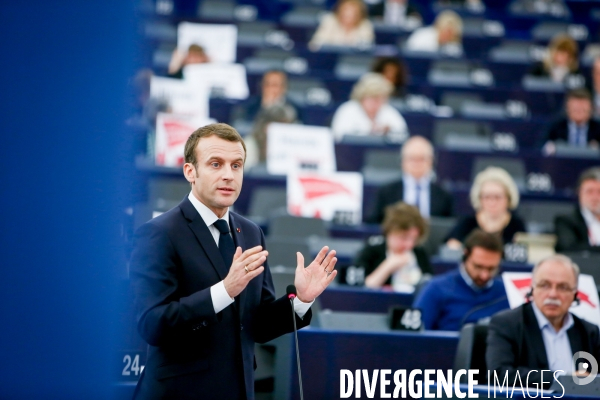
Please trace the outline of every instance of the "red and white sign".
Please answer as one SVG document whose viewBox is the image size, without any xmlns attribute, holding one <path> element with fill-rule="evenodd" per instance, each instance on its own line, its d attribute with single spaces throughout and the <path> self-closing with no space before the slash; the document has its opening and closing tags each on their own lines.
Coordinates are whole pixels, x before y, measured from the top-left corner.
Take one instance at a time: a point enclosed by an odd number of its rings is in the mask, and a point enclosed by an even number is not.
<svg viewBox="0 0 600 400">
<path fill-rule="evenodd" d="M 185 22 L 181 22 L 178 27 L 178 36 L 177 45 L 178 49 L 182 54 L 186 54 L 190 45 L 195 44 L 201 46 L 209 58 L 211 63 L 234 63 L 236 59 L 237 41 L 237 26 L 224 24 L 204 24 Z"/>
<path fill-rule="evenodd" d="M 587 321 L 600 326 L 600 302 L 596 285 L 592 276 L 582 274 L 579 276 L 578 291 L 577 296 L 580 300 L 578 305 L 574 302 L 570 310 L 573 314 Z M 504 272 L 502 276 L 510 307 L 513 309 L 523 304 L 527 301 L 527 295 L 531 290 L 531 284 L 532 274 L 519 272 Z"/>
<path fill-rule="evenodd" d="M 362 217 L 363 179 L 362 174 L 355 172 L 336 172 L 323 174 L 292 173 L 288 175 L 287 184 L 287 195 L 288 211 L 291 215 L 320 218 L 326 220 L 334 220 L 348 224 L 360 224 Z"/>
<path fill-rule="evenodd" d="M 267 130 L 267 169 L 270 174 L 283 175 L 300 171 L 310 171 L 314 173 L 327 173 L 336 171 L 336 165 L 333 134 L 330 129 L 325 127 L 277 123 L 270 123 Z"/>
<path fill-rule="evenodd" d="M 156 165 L 175 167 L 183 165 L 185 144 L 189 136 L 197 129 L 208 124 L 216 121 L 202 117 L 162 113 L 158 113 L 156 121 L 155 160 Z"/>
</svg>

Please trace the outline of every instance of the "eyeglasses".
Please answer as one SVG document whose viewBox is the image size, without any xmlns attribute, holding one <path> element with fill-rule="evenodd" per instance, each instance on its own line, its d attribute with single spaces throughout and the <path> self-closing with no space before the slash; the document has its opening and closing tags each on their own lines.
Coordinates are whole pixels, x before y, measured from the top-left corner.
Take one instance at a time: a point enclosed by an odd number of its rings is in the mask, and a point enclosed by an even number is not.
<svg viewBox="0 0 600 400">
<path fill-rule="evenodd" d="M 505 195 L 493 194 L 487 194 L 483 195 L 483 193 L 480 197 L 481 200 L 485 200 L 488 201 L 493 200 L 497 201 L 501 200 L 506 199 L 506 197 Z"/>
<path fill-rule="evenodd" d="M 536 283 L 535 288 L 538 290 L 543 292 L 547 292 L 551 291 L 553 287 L 555 288 L 558 293 L 565 294 L 574 292 L 577 289 L 571 287 L 567 284 L 563 283 L 558 284 L 554 286 L 549 282 L 541 282 L 537 284 Z"/>
</svg>

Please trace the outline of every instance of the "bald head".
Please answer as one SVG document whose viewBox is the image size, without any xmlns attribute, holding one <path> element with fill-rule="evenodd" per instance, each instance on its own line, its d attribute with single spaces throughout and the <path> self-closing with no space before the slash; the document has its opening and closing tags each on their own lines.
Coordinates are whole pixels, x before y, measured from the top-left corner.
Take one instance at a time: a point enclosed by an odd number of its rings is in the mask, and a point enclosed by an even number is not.
<svg viewBox="0 0 600 400">
<path fill-rule="evenodd" d="M 432 169 L 433 161 L 433 148 L 430 142 L 426 138 L 419 136 L 413 136 L 404 143 L 401 152 L 401 156 L 402 160 L 401 165 L 403 173 L 411 176 L 416 179 L 420 179 L 430 174 Z"/>
</svg>

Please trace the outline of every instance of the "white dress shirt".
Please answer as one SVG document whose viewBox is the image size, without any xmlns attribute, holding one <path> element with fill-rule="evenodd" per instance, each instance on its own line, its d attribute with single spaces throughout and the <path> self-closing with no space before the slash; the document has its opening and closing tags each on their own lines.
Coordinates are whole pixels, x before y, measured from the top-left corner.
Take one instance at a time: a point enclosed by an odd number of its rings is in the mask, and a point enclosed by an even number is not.
<svg viewBox="0 0 600 400">
<path fill-rule="evenodd" d="M 206 224 L 218 247 L 220 232 L 214 225 L 214 224 L 219 218 L 205 205 L 194 196 L 192 192 L 189 193 L 188 198 L 203 220 Z M 224 309 L 234 302 L 234 299 L 230 297 L 224 286 L 224 282 L 221 281 L 211 287 L 210 291 L 214 309 L 216 314 Z M 301 318 L 303 317 L 314 302 L 306 303 L 302 302 L 296 297 L 294 300 L 294 309 L 297 315 Z M 222 218 L 229 226 L 229 208 L 227 210 Z"/>
<path fill-rule="evenodd" d="M 430 184 L 431 178 L 427 176 L 417 180 L 413 177 L 407 174 L 403 174 L 403 201 L 408 204 L 416 206 L 424 218 L 429 218 L 430 214 Z M 419 188 L 417 195 L 417 184 Z"/>
<path fill-rule="evenodd" d="M 566 374 L 570 374 L 575 371 L 572 359 L 573 355 L 568 336 L 567 331 L 574 323 L 571 313 L 567 313 L 562 328 L 557 332 L 540 310 L 536 306 L 532 301 L 532 307 L 542 334 L 547 357 L 550 370 L 555 371 L 562 370 Z"/>
<path fill-rule="evenodd" d="M 600 222 L 592 212 L 585 207 L 581 207 L 581 212 L 586 224 L 588 231 L 588 235 L 589 245 L 596 246 L 600 245 Z"/>
<path fill-rule="evenodd" d="M 365 136 L 382 134 L 373 131 L 373 122 L 367 115 L 360 103 L 355 100 L 350 100 L 339 106 L 333 117 L 331 127 L 335 138 L 339 141 L 345 135 L 356 135 Z M 393 107 L 387 103 L 382 105 L 375 117 L 375 124 L 379 127 L 389 127 L 388 137 L 402 141 L 408 137 L 408 128 L 404 119 L 398 111 Z"/>
</svg>

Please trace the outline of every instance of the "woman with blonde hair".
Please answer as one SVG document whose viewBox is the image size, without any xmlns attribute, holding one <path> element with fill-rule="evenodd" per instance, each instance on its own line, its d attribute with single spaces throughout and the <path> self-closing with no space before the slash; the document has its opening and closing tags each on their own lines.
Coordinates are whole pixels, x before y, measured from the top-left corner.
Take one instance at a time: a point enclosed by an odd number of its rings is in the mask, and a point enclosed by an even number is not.
<svg viewBox="0 0 600 400">
<path fill-rule="evenodd" d="M 408 129 L 405 121 L 399 112 L 388 103 L 389 97 L 395 88 L 383 75 L 376 73 L 367 73 L 354 85 L 351 95 L 351 99 L 339 106 L 333 117 L 331 127 L 335 137 L 338 141 L 345 135 L 360 135 L 364 136 L 371 135 L 387 136 L 394 141 L 402 141 L 408 137 Z"/>
<path fill-rule="evenodd" d="M 416 207 L 402 202 L 387 206 L 382 228 L 384 236 L 373 237 L 369 239 L 369 243 L 359 253 L 355 262 L 356 267 L 364 267 L 366 276 L 365 285 L 372 288 L 378 288 L 386 284 L 391 284 L 396 291 L 412 292 L 415 286 L 421 279 L 423 275 L 433 273 L 425 250 L 418 245 L 423 242 L 428 232 L 428 224 Z"/>
<path fill-rule="evenodd" d="M 530 72 L 531 75 L 551 78 L 550 79 L 555 82 L 563 82 L 568 75 L 579 74 L 579 51 L 577 42 L 569 36 L 565 34 L 559 34 L 553 38 L 548 47 L 547 53 L 543 61 L 535 64 Z"/>
<path fill-rule="evenodd" d="M 318 50 L 322 45 L 356 47 L 373 45 L 374 39 L 374 32 L 373 27 L 368 18 L 366 5 L 360 0 L 339 0 L 334 7 L 333 12 L 325 15 L 322 19 L 318 28 L 310 42 L 309 47 L 314 50 Z"/>
<path fill-rule="evenodd" d="M 406 43 L 406 49 L 414 51 L 436 52 L 445 47 L 453 46 L 460 51 L 462 50 L 462 35 L 463 25 L 462 20 L 458 14 L 453 11 L 447 10 L 440 13 L 436 18 L 433 25 L 417 29 L 410 35 Z"/>
<path fill-rule="evenodd" d="M 448 247 L 460 249 L 464 240 L 474 229 L 479 228 L 488 233 L 497 233 L 503 240 L 504 244 L 512 242 L 516 232 L 525 232 L 525 223 L 511 211 L 517 208 L 519 201 L 519 191 L 513 179 L 504 169 L 496 167 L 488 167 L 476 176 L 470 192 L 470 200 L 476 214 L 461 219 L 447 236 L 446 243 Z"/>
</svg>

